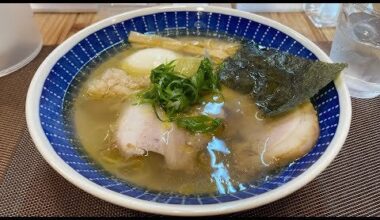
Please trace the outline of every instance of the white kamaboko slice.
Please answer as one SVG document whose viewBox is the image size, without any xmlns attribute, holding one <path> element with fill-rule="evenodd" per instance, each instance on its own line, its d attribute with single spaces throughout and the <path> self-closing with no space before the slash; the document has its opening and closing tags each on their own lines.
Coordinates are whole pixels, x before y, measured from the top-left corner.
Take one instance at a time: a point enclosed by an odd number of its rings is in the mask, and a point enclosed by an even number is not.
<svg viewBox="0 0 380 220">
<path fill-rule="evenodd" d="M 181 57 L 179 54 L 170 50 L 159 48 L 150 48 L 146 49 L 142 49 L 130 55 L 122 61 L 122 66 L 129 74 L 140 75 L 149 75 L 150 71 L 161 64 L 166 63 Z"/>
</svg>

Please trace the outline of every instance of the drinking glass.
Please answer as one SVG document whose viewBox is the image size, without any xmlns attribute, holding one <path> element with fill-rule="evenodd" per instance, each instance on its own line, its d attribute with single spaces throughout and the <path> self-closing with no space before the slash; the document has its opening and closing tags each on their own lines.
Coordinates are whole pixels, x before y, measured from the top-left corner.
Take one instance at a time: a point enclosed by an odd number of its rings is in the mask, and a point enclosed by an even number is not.
<svg viewBox="0 0 380 220">
<path fill-rule="evenodd" d="M 351 96 L 358 98 L 373 98 L 380 95 L 380 4 L 367 3 L 369 4 L 343 4 L 342 10 L 338 20 L 338 23 L 330 54 L 331 59 L 335 62 L 343 62 L 348 63 L 348 67 L 344 72 L 344 77 Z"/>
<path fill-rule="evenodd" d="M 336 26 L 341 6 L 341 4 L 337 3 L 304 3 L 303 6 L 305 14 L 307 15 L 310 20 L 314 25 L 315 26 L 319 28 L 324 27 L 332 27 Z"/>
<path fill-rule="evenodd" d="M 30 62 L 36 56 L 37 56 L 42 46 L 42 39 L 38 29 L 33 19 L 33 14 L 29 4 L 0 4 L 0 77 L 15 71 Z"/>
</svg>

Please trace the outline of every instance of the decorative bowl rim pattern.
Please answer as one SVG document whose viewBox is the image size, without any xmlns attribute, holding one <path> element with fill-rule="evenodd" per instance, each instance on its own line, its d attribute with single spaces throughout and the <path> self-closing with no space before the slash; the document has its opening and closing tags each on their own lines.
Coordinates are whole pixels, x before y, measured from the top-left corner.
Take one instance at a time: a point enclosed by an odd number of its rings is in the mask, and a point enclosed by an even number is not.
<svg viewBox="0 0 380 220">
<path fill-rule="evenodd" d="M 60 45 L 52 52 L 48 56 L 38 69 L 30 85 L 26 101 L 26 116 L 28 128 L 31 136 L 39 151 L 47 162 L 60 174 L 66 179 L 81 189 L 99 198 L 120 206 L 146 212 L 170 215 L 191 216 L 198 216 L 222 214 L 240 211 L 260 206 L 274 201 L 284 197 L 299 189 L 311 181 L 325 169 L 337 155 L 343 145 L 348 133 L 351 120 L 351 100 L 341 74 L 334 82 L 338 94 L 340 110 L 339 115 L 339 122 L 334 136 L 329 145 L 319 159 L 304 172 L 292 180 L 272 190 L 256 196 L 240 200 L 216 204 L 186 205 L 166 204 L 142 200 L 118 193 L 98 185 L 78 173 L 63 160 L 54 150 L 46 136 L 41 125 L 39 114 L 39 101 L 42 93 L 43 85 L 50 71 L 57 61 L 75 45 L 90 34 L 116 23 L 139 16 L 153 13 L 177 11 L 205 11 L 215 13 L 221 13 L 248 19 L 268 26 L 278 30 L 291 37 L 313 53 L 320 60 L 327 62 L 331 62 L 330 58 L 317 46 L 305 37 L 288 27 L 267 18 L 257 15 L 233 9 L 209 6 L 157 6 L 128 12 L 111 17 L 98 22 L 80 31 L 72 36 Z"/>
</svg>

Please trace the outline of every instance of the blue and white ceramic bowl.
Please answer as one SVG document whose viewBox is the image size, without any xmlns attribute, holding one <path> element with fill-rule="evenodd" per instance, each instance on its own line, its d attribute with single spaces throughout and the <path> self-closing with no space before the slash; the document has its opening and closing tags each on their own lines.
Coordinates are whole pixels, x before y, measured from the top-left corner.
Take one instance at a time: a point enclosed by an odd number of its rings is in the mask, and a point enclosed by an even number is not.
<svg viewBox="0 0 380 220">
<path fill-rule="evenodd" d="M 154 193 L 111 177 L 98 168 L 73 144 L 72 131 L 65 123 L 63 113 L 64 102 L 70 100 L 81 78 L 85 73 L 84 68 L 92 63 L 96 63 L 100 56 L 111 52 L 126 40 L 130 31 L 147 32 L 163 31 L 167 28 L 184 29 L 189 33 L 195 31 L 215 32 L 220 36 L 229 35 L 253 41 L 265 47 L 271 47 L 310 59 L 331 62 L 328 56 L 311 41 L 293 30 L 267 18 L 236 10 L 214 7 L 180 7 L 165 6 L 144 9 L 122 14 L 103 20 L 84 29 L 68 39 L 54 50 L 39 67 L 30 85 L 26 103 L 26 112 L 29 131 L 38 149 L 47 162 L 61 175 L 76 186 L 101 199 L 125 207 L 147 212 L 171 215 L 195 216 L 229 213 L 257 207 L 282 198 L 299 189 L 313 179 L 329 165 L 341 148 L 348 133 L 351 117 L 351 105 L 349 95 L 341 77 L 321 90 L 313 99 L 319 117 L 320 135 L 317 143 L 309 153 L 281 171 L 278 175 L 269 178 L 259 185 L 247 185 L 246 189 L 235 193 L 209 197 L 160 194 Z"/>
</svg>

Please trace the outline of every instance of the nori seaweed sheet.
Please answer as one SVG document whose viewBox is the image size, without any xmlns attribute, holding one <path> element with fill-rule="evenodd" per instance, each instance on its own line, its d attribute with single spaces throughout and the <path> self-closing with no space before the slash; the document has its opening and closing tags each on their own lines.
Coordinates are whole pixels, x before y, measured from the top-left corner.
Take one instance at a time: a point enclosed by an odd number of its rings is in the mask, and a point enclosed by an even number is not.
<svg viewBox="0 0 380 220">
<path fill-rule="evenodd" d="M 228 87 L 245 94 L 250 94 L 259 109 L 267 116 L 274 116 L 288 111 L 310 99 L 321 89 L 338 76 L 338 74 L 348 65 L 343 63 L 328 63 L 320 61 L 315 61 L 306 59 L 274 49 L 261 49 L 255 44 L 251 42 L 243 42 L 243 44 L 234 56 L 226 59 L 222 64 L 219 70 L 219 75 L 222 83 Z"/>
</svg>

